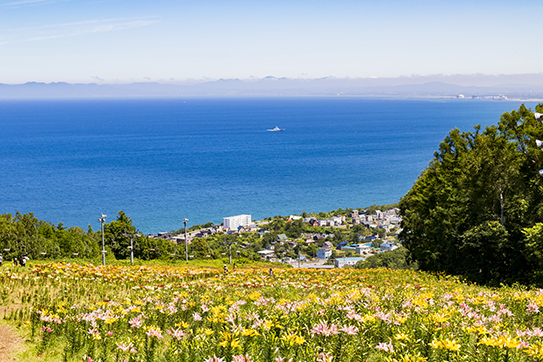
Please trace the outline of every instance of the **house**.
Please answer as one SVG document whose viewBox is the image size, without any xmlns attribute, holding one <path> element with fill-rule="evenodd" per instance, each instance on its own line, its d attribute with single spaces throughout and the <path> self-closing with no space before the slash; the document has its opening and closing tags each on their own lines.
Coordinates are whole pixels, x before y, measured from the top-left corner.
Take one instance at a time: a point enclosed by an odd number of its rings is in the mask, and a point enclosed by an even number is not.
<svg viewBox="0 0 543 362">
<path fill-rule="evenodd" d="M 315 225 L 313 224 L 317 221 L 315 217 L 308 217 L 303 220 L 304 223 L 308 223 L 313 226 Z"/>
<path fill-rule="evenodd" d="M 185 240 L 184 236 L 180 235 L 179 236 L 175 236 L 172 238 L 172 242 L 174 242 L 176 244 L 181 244 L 185 242 Z"/>
<path fill-rule="evenodd" d="M 287 234 L 278 234 L 275 240 L 276 241 L 284 242 L 289 240 L 287 236 L 285 235 Z"/>
<path fill-rule="evenodd" d="M 323 219 L 316 222 L 318 222 L 318 226 L 323 227 L 333 226 L 336 224 L 330 219 Z"/>
<path fill-rule="evenodd" d="M 401 218 L 397 216 L 392 216 L 394 217 L 390 217 L 389 219 L 390 225 L 391 223 L 394 227 L 398 227 L 401 223 Z"/>
<path fill-rule="evenodd" d="M 345 216 L 341 215 L 337 215 L 339 216 L 332 216 L 330 220 L 336 225 L 341 225 L 345 223 Z"/>
<path fill-rule="evenodd" d="M 369 243 L 365 244 L 359 244 L 356 248 L 355 252 L 358 254 L 362 255 L 363 254 L 367 254 L 371 252 L 372 251 L 371 244 L 372 243 Z"/>
<path fill-rule="evenodd" d="M 245 229 L 250 232 L 255 232 L 259 230 L 259 229 L 258 225 L 257 225 L 253 223 L 253 224 L 250 225 Z"/>
<path fill-rule="evenodd" d="M 366 259 L 362 257 L 349 257 L 347 258 L 341 258 L 335 259 L 335 264 L 336 268 L 342 268 L 348 266 L 355 266 L 358 261 L 362 261 Z"/>
<path fill-rule="evenodd" d="M 331 257 L 332 253 L 332 249 L 329 247 L 323 246 L 317 250 L 317 258 L 322 259 L 327 259 Z"/>
<path fill-rule="evenodd" d="M 359 214 L 359 211 L 357 210 L 352 210 L 349 214 L 348 216 L 351 218 L 358 218 Z"/>
<path fill-rule="evenodd" d="M 167 240 L 168 239 L 172 237 L 172 235 L 168 232 L 159 232 L 158 234 L 158 238 L 165 239 Z"/>
<path fill-rule="evenodd" d="M 256 252 L 264 259 L 270 260 L 271 259 L 275 257 L 275 252 L 272 250 L 262 250 Z"/>
<path fill-rule="evenodd" d="M 389 242 L 385 242 L 380 245 L 380 250 L 384 252 L 386 251 L 390 251 L 394 250 L 398 248 L 398 246 Z"/>
<path fill-rule="evenodd" d="M 331 242 L 327 241 L 323 243 L 323 246 L 331 248 L 334 246 Z"/>
</svg>

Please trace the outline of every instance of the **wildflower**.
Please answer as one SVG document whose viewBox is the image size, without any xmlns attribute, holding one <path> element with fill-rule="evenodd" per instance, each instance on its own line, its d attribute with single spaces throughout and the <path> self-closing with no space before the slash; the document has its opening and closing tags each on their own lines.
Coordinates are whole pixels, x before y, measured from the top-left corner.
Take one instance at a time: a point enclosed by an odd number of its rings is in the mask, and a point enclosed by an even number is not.
<svg viewBox="0 0 543 362">
<path fill-rule="evenodd" d="M 353 326 L 345 326 L 340 329 L 340 330 L 345 333 L 349 335 L 356 335 L 358 332 L 359 331 L 357 327 Z"/>
<path fill-rule="evenodd" d="M 193 315 L 193 319 L 196 321 L 201 321 L 202 319 L 201 315 L 197 312 L 194 312 Z"/>
<path fill-rule="evenodd" d="M 94 340 L 99 340 L 101 339 L 100 332 L 96 329 L 90 329 L 86 332 L 92 336 Z"/>
<path fill-rule="evenodd" d="M 185 335 L 186 337 L 186 333 L 185 333 L 180 329 L 174 329 L 172 328 L 171 330 L 167 330 L 168 335 L 169 334 L 174 338 L 178 340 L 181 340 Z"/>
<path fill-rule="evenodd" d="M 539 313 L 539 307 L 538 305 L 534 303 L 531 303 L 527 305 L 527 312 L 532 313 Z"/>
<path fill-rule="evenodd" d="M 451 351 L 459 351 L 461 346 L 454 340 L 445 339 L 441 341 L 441 343 L 444 349 Z"/>
<path fill-rule="evenodd" d="M 127 345 L 123 343 L 117 343 L 116 346 L 124 352 L 128 352 L 133 347 L 132 343 L 130 343 Z"/>
<path fill-rule="evenodd" d="M 543 344 L 540 342 L 539 342 L 532 345 L 525 350 L 526 353 L 533 356 L 539 360 L 541 360 L 543 357 Z"/>
<path fill-rule="evenodd" d="M 159 339 L 163 338 L 162 334 L 159 328 L 150 327 L 146 333 L 149 337 L 154 337 Z"/>
<path fill-rule="evenodd" d="M 303 345 L 301 344 L 305 343 L 305 338 L 296 334 L 292 333 L 293 334 L 286 334 L 281 337 L 281 338 L 287 345 L 292 346 L 295 344 L 299 345 Z"/>
<path fill-rule="evenodd" d="M 286 357 L 276 357 L 275 360 L 275 362 L 292 362 L 292 358 L 291 358 L 287 360 Z"/>
<path fill-rule="evenodd" d="M 130 324 L 132 328 L 140 328 L 143 324 L 143 320 L 142 322 L 143 315 L 140 315 L 130 320 L 129 323 Z"/>
<path fill-rule="evenodd" d="M 249 337 L 258 336 L 259 334 L 258 332 L 253 329 L 244 329 L 241 334 L 244 336 Z"/>
<path fill-rule="evenodd" d="M 208 328 L 204 328 L 206 329 L 203 329 L 203 331 L 206 336 L 210 336 L 210 335 L 214 334 L 214 331 Z"/>
<path fill-rule="evenodd" d="M 230 344 L 232 348 L 235 348 L 240 347 L 240 344 L 238 340 L 236 339 L 232 339 L 231 343 Z"/>
<path fill-rule="evenodd" d="M 427 358 L 420 356 L 412 356 L 406 355 L 396 359 L 397 358 L 392 359 L 392 362 L 423 362 L 427 360 Z"/>
<path fill-rule="evenodd" d="M 237 356 L 233 356 L 233 358 L 232 362 L 252 362 L 249 356 L 239 355 L 235 355 Z"/>
<path fill-rule="evenodd" d="M 331 362 L 333 358 L 333 356 L 329 353 L 320 353 L 317 358 L 317 362 Z"/>
<path fill-rule="evenodd" d="M 391 342 L 390 341 L 387 343 L 380 343 L 374 348 L 387 352 L 394 352 L 394 348 Z"/>
<path fill-rule="evenodd" d="M 509 337 L 510 336 L 501 336 L 497 337 L 489 338 L 491 337 L 485 337 L 481 338 L 479 342 L 476 344 L 480 345 L 484 345 L 498 347 L 514 349 L 518 347 L 520 343 L 517 339 Z"/>
<path fill-rule="evenodd" d="M 338 330 L 336 325 L 332 324 L 328 325 L 323 321 L 312 328 L 311 332 L 312 334 L 319 335 L 328 336 L 338 334 Z"/>
</svg>

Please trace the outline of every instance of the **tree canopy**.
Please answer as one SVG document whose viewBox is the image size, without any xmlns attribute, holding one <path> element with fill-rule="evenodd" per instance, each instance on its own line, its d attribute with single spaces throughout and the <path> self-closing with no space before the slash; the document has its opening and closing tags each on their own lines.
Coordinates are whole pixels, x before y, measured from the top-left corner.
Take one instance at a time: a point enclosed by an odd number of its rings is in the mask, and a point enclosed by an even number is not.
<svg viewBox="0 0 543 362">
<path fill-rule="evenodd" d="M 399 205 L 403 228 L 400 237 L 409 252 L 408 258 L 418 262 L 420 269 L 430 271 L 441 271 L 451 274 L 461 275 L 475 282 L 493 284 L 518 282 L 542 285 L 543 279 L 538 277 L 537 268 L 543 265 L 542 253 L 543 247 L 543 179 L 538 172 L 542 168 L 543 152 L 536 146 L 536 139 L 543 139 L 543 126 L 530 109 L 521 104 L 520 109 L 504 113 L 497 125 L 488 126 L 483 131 L 479 124 L 469 133 L 454 128 L 440 145 L 429 165 L 421 174 L 412 188 L 401 200 Z M 535 107 L 538 112 L 543 112 L 543 103 Z"/>
</svg>

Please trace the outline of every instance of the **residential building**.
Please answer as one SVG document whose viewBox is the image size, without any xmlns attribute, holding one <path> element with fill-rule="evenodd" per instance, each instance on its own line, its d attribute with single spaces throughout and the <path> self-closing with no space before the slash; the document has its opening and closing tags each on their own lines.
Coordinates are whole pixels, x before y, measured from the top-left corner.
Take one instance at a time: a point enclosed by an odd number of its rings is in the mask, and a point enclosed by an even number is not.
<svg viewBox="0 0 543 362">
<path fill-rule="evenodd" d="M 345 217 L 343 215 L 339 215 L 337 216 L 332 216 L 330 220 L 336 225 L 340 225 L 344 224 L 345 220 Z"/>
<path fill-rule="evenodd" d="M 329 247 L 324 246 L 324 247 L 319 248 L 317 251 L 317 258 L 322 259 L 327 259 L 331 257 L 332 253 L 332 249 Z"/>
<path fill-rule="evenodd" d="M 249 227 L 248 226 L 252 223 L 250 214 L 242 214 L 244 215 L 240 215 L 223 218 L 223 225 L 225 229 L 233 230 L 237 230 L 239 226 Z"/>
<path fill-rule="evenodd" d="M 276 242 L 285 242 L 289 240 L 287 236 L 285 235 L 287 234 L 278 234 L 276 238 L 275 239 Z"/>
<path fill-rule="evenodd" d="M 359 244 L 356 248 L 356 253 L 361 255 L 369 253 L 372 251 L 371 244 L 371 243 L 367 244 Z"/>
<path fill-rule="evenodd" d="M 275 257 L 275 252 L 272 250 L 262 250 L 256 252 L 264 259 L 271 259 Z"/>
<path fill-rule="evenodd" d="M 387 242 L 383 243 L 380 246 L 381 251 L 385 252 L 386 251 L 390 251 L 394 250 L 399 247 L 398 246 L 394 244 Z"/>
</svg>

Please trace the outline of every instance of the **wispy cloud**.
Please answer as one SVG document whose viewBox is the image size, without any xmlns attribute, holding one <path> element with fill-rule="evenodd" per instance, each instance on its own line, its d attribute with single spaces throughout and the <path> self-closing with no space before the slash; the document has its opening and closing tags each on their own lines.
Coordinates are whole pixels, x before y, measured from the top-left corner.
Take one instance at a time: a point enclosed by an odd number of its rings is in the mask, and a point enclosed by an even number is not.
<svg viewBox="0 0 543 362">
<path fill-rule="evenodd" d="M 6 3 L 0 3 L 0 7 L 14 7 L 30 5 L 40 5 L 69 1 L 71 0 L 20 0 L 18 1 L 13 1 Z"/>
<path fill-rule="evenodd" d="M 80 36 L 85 34 L 109 32 L 134 28 L 138 28 L 151 25 L 161 21 L 156 17 L 149 17 L 145 18 L 127 18 L 105 19 L 97 19 L 75 22 L 54 24 L 50 24 L 41 26 L 16 29 L 11 29 L 16 36 L 0 38 L 0 45 L 28 42 L 40 41 L 52 39 Z"/>
</svg>

